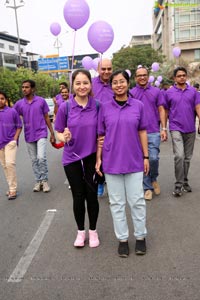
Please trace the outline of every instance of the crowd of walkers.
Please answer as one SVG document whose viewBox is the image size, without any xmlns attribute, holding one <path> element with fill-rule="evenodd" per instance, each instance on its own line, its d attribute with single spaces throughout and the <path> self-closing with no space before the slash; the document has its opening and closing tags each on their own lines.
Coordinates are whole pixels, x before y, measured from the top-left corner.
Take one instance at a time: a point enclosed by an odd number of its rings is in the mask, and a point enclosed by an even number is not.
<svg viewBox="0 0 200 300">
<path fill-rule="evenodd" d="M 126 203 L 128 202 L 132 219 L 135 241 L 135 254 L 140 255 L 146 254 L 146 202 L 162 192 L 158 181 L 159 171 L 159 157 L 161 141 L 167 141 L 169 132 L 171 136 L 174 156 L 175 182 L 172 194 L 176 197 L 180 197 L 183 192 L 192 192 L 192 188 L 189 182 L 188 174 L 194 147 L 196 131 L 195 122 L 197 115 L 200 120 L 200 94 L 197 89 L 187 84 L 187 69 L 178 66 L 174 71 L 174 85 L 163 91 L 149 83 L 149 72 L 147 68 L 140 65 L 134 73 L 136 86 L 130 90 L 130 80 L 129 75 L 124 69 L 113 72 L 111 59 L 103 59 L 99 62 L 98 71 L 99 75 L 92 79 L 90 72 L 84 69 L 75 70 L 72 75 L 70 91 L 65 82 L 60 84 L 60 93 L 54 98 L 55 110 L 54 124 L 51 123 L 48 114 L 49 109 L 45 99 L 35 94 L 35 81 L 28 79 L 22 82 L 23 98 L 17 101 L 12 108 L 7 105 L 7 98 L 4 92 L 0 90 L 0 162 L 3 168 L 8 185 L 7 197 L 9 201 L 17 198 L 16 153 L 20 134 L 23 126 L 25 139 L 35 179 L 34 192 L 50 192 L 50 185 L 48 181 L 48 169 L 46 149 L 49 129 L 51 144 L 55 146 L 58 139 L 63 150 L 62 164 L 71 189 L 73 201 L 73 212 L 77 228 L 77 235 L 74 242 L 74 247 L 80 248 L 85 246 L 87 239 L 87 232 L 85 226 L 85 217 L 87 212 L 89 223 L 89 247 L 94 248 L 100 246 L 100 240 L 97 230 L 99 207 L 98 197 L 103 196 L 106 183 L 114 230 L 118 243 L 118 256 L 123 257 L 129 256 L 129 231 L 126 213 Z"/>
</svg>

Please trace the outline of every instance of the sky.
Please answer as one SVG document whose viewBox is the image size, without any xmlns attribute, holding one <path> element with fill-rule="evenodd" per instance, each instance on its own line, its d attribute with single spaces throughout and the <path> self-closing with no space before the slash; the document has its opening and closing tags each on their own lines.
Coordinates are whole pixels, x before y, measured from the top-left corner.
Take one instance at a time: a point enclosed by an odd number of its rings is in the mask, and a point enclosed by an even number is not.
<svg viewBox="0 0 200 300">
<path fill-rule="evenodd" d="M 40 54 L 44 56 L 58 53 L 58 49 L 54 45 L 56 41 L 56 37 L 50 32 L 50 25 L 55 22 L 59 23 L 61 27 L 61 32 L 58 36 L 59 43 L 61 43 L 59 50 L 59 56 L 65 56 L 76 55 L 84 54 L 83 55 L 95 53 L 96 52 L 91 46 L 87 37 L 87 33 L 90 26 L 97 21 L 105 21 L 110 24 L 114 32 L 114 39 L 112 44 L 108 50 L 102 56 L 111 58 L 113 53 L 117 52 L 123 45 L 128 46 L 132 36 L 135 35 L 152 34 L 152 15 L 154 0 L 87 0 L 90 10 L 90 15 L 86 24 L 81 28 L 77 30 L 75 38 L 75 46 L 73 49 L 74 39 L 74 33 L 73 29 L 69 27 L 64 18 L 63 14 L 63 10 L 66 0 L 24 0 L 25 5 L 17 9 L 20 39 L 21 38 L 31 41 L 25 50 Z M 5 32 L 11 35 L 17 36 L 15 16 L 14 9 L 6 8 L 5 4 L 6 0 L 0 0 L 0 32 Z M 9 0 L 12 6 L 15 0 Z M 20 0 L 16 0 L 16 4 L 20 4 Z"/>
</svg>

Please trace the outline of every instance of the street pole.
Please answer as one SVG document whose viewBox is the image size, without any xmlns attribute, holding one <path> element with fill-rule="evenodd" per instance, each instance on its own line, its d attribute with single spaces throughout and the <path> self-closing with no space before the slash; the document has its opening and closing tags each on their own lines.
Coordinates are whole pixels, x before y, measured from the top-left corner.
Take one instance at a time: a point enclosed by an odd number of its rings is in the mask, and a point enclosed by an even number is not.
<svg viewBox="0 0 200 300">
<path fill-rule="evenodd" d="M 20 42 L 19 27 L 18 22 L 17 9 L 23 6 L 24 6 L 24 1 L 22 0 L 20 0 L 20 3 L 22 4 L 16 5 L 16 0 L 13 0 L 13 5 L 6 5 L 10 3 L 10 0 L 7 0 L 6 3 L 5 3 L 7 8 L 11 8 L 14 9 L 15 15 L 16 27 L 17 33 L 18 47 L 19 59 L 19 63 L 20 67 L 22 65 L 22 61 L 21 46 Z"/>
</svg>

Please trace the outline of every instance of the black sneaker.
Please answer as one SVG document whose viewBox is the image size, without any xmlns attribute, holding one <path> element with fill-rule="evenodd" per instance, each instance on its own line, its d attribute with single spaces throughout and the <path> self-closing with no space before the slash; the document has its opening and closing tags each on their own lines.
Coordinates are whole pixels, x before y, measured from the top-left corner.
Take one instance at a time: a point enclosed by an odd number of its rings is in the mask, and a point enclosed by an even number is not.
<svg viewBox="0 0 200 300">
<path fill-rule="evenodd" d="M 182 194 L 182 187 L 175 187 L 175 191 L 174 189 L 173 194 L 175 197 L 180 197 Z"/>
<path fill-rule="evenodd" d="M 124 258 L 128 257 L 129 253 L 129 250 L 128 241 L 124 242 L 119 242 L 118 253 L 119 256 Z"/>
<path fill-rule="evenodd" d="M 142 255 L 146 254 L 146 240 L 144 239 L 142 240 L 136 240 L 135 251 L 136 254 L 138 255 Z"/>
<path fill-rule="evenodd" d="M 192 190 L 190 186 L 186 181 L 183 185 L 183 191 L 186 192 L 192 192 Z"/>
</svg>

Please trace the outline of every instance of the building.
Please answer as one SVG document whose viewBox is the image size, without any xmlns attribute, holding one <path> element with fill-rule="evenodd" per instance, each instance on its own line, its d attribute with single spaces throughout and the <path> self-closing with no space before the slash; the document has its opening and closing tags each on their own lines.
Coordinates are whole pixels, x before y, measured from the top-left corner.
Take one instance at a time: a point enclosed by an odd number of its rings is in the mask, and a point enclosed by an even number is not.
<svg viewBox="0 0 200 300">
<path fill-rule="evenodd" d="M 4 33 L 0 33 L 0 67 L 4 67 L 8 68 L 12 70 L 16 70 L 17 67 L 19 62 L 18 43 L 18 38 L 14 36 Z M 20 46 L 22 61 L 24 67 L 28 67 L 28 57 L 26 54 L 26 46 L 30 43 L 28 40 L 22 39 L 20 37 Z"/>
<path fill-rule="evenodd" d="M 196 61 L 200 60 L 200 0 L 158 0 L 155 4 L 153 15 L 153 48 L 157 50 L 162 50 L 163 54 L 170 60 L 174 58 L 172 51 L 174 47 L 179 47 L 181 50 L 181 56 L 184 60 L 189 62 Z"/>
<path fill-rule="evenodd" d="M 132 36 L 131 40 L 129 44 L 130 47 L 145 45 L 149 45 L 152 46 L 152 40 L 151 35 L 139 35 L 135 36 Z"/>
</svg>

